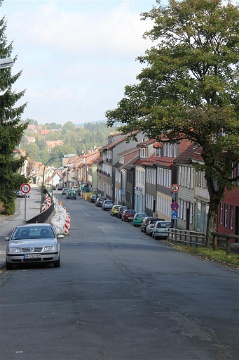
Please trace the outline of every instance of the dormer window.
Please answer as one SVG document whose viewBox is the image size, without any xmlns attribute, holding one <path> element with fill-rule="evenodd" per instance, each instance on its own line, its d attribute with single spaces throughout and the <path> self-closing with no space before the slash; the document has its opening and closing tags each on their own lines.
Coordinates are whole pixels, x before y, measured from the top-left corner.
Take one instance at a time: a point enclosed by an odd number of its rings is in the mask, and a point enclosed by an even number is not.
<svg viewBox="0 0 239 360">
<path fill-rule="evenodd" d="M 140 158 L 147 158 L 148 157 L 147 154 L 147 148 L 140 148 Z"/>
<path fill-rule="evenodd" d="M 176 144 L 164 143 L 163 148 L 163 156 L 168 157 L 177 157 L 178 155 L 178 144 Z"/>
<path fill-rule="evenodd" d="M 161 157 L 162 155 L 162 149 L 163 148 L 159 147 L 155 149 L 155 156 Z"/>
</svg>

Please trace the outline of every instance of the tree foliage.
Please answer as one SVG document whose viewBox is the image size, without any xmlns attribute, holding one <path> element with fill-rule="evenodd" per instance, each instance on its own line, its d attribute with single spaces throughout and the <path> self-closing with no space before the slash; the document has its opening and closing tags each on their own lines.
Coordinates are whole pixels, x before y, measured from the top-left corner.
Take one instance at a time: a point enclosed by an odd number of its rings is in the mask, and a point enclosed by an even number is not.
<svg viewBox="0 0 239 360">
<path fill-rule="evenodd" d="M 137 84 L 125 87 L 125 96 L 118 104 L 116 109 L 107 111 L 108 125 L 111 126 L 115 123 L 120 123 L 120 129 L 125 133 L 138 129 L 142 130 L 151 138 L 160 139 L 163 135 L 173 142 L 186 138 L 201 146 L 203 150 L 204 167 L 210 198 L 207 239 L 209 242 L 210 232 L 215 229 L 217 218 L 217 209 L 226 187 L 231 189 L 236 179 L 233 172 L 239 161 L 239 86 L 238 82 L 239 70 L 239 8 L 229 3 L 224 6 L 222 0 L 188 0 L 180 1 L 170 0 L 168 6 L 163 6 L 157 1 L 158 6 L 153 8 L 150 12 L 142 14 L 142 20 L 151 19 L 154 23 L 152 29 L 145 33 L 143 37 L 151 39 L 156 44 L 145 52 L 144 56 L 137 57 L 139 61 L 145 66 L 137 78 Z"/>
<path fill-rule="evenodd" d="M 16 106 L 16 104 L 24 94 L 24 90 L 18 93 L 11 89 L 12 87 L 21 75 L 21 72 L 13 75 L 11 68 L 7 68 L 3 69 L 0 69 L 0 89 L 2 93 L 0 96 L 0 170 L 0 201 L 3 205 L 3 208 L 6 213 L 10 213 L 14 212 L 14 197 L 13 190 L 19 188 L 20 184 L 26 180 L 18 172 L 24 161 L 24 157 L 18 156 L 17 158 L 13 156 L 13 151 L 19 144 L 27 124 L 20 121 L 26 104 Z M 11 57 L 12 51 L 12 43 L 8 44 L 7 39 L 5 34 L 6 30 L 6 23 L 4 17 L 0 21 L 0 58 L 4 58 Z M 16 62 L 16 56 L 12 61 Z"/>
</svg>

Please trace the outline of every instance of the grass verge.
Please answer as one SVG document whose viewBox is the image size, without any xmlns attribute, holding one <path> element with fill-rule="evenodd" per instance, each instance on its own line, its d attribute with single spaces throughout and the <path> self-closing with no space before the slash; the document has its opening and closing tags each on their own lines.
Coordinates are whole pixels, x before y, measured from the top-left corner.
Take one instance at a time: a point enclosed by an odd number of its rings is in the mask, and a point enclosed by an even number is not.
<svg viewBox="0 0 239 360">
<path fill-rule="evenodd" d="M 174 243 L 169 241 L 170 245 L 171 245 L 175 248 L 180 251 L 186 252 L 200 257 L 205 259 L 205 260 L 218 262 L 223 265 L 227 265 L 234 268 L 239 270 L 239 253 L 237 252 L 233 252 L 229 255 L 227 255 L 225 250 L 221 249 L 219 249 L 215 251 L 211 248 L 207 247 L 190 247 L 183 244 Z"/>
</svg>

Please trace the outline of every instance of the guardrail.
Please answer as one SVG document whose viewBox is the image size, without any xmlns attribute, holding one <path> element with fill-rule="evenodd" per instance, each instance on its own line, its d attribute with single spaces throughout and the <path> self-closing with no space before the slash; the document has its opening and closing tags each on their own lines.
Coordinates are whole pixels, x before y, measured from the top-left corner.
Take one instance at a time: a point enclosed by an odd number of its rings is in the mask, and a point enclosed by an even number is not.
<svg viewBox="0 0 239 360">
<path fill-rule="evenodd" d="M 26 221 L 26 223 L 44 223 L 50 216 L 54 210 L 54 203 L 52 203 L 48 209 L 36 216 Z"/>
<path fill-rule="evenodd" d="M 169 238 L 168 239 L 175 242 L 181 242 L 187 245 L 192 246 L 197 246 L 195 247 L 201 246 L 205 246 L 206 235 L 204 233 L 200 232 L 193 231 L 187 230 L 183 230 L 177 229 L 171 228 L 173 229 L 168 229 L 169 234 Z"/>
</svg>

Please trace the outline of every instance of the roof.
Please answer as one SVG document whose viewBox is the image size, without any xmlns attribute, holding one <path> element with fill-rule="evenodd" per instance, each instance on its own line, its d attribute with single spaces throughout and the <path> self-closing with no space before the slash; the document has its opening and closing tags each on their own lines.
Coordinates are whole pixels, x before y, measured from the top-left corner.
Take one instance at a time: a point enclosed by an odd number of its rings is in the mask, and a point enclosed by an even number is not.
<svg viewBox="0 0 239 360">
<path fill-rule="evenodd" d="M 137 145 L 137 148 L 146 148 L 150 145 L 155 143 L 156 140 L 154 139 L 149 139 L 145 141 L 140 143 L 140 144 Z"/>
<path fill-rule="evenodd" d="M 201 155 L 202 153 L 202 147 L 198 145 L 193 144 L 190 146 L 175 159 L 174 162 L 176 165 L 181 164 L 188 164 L 192 163 L 193 160 L 198 161 L 203 161 L 203 159 Z"/>
<path fill-rule="evenodd" d="M 138 165 L 151 167 L 154 166 L 162 166 L 169 167 L 172 165 L 173 165 L 175 158 L 171 157 L 159 157 L 154 155 L 156 154 L 154 154 L 148 158 L 142 159 L 142 158 L 138 160 L 133 164 Z"/>
<path fill-rule="evenodd" d="M 124 136 L 116 141 L 112 143 L 110 143 L 102 147 L 101 147 L 100 151 L 108 150 L 113 148 L 120 143 L 126 140 L 131 136 L 136 134 L 140 131 L 135 131 L 130 134 Z"/>
</svg>

